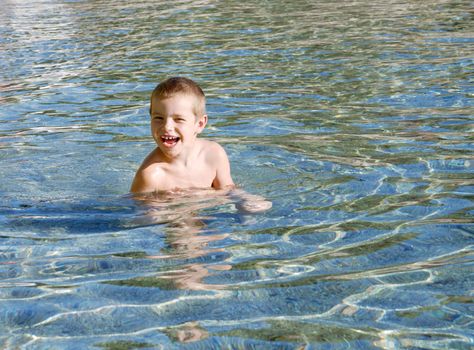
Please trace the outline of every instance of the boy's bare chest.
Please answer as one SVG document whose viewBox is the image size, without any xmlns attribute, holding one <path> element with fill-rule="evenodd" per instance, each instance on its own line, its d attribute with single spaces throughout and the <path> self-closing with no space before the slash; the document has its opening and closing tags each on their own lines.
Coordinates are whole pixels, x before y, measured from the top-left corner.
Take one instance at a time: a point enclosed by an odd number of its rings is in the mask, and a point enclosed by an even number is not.
<svg viewBox="0 0 474 350">
<path fill-rule="evenodd" d="M 170 189 L 179 188 L 204 188 L 211 187 L 215 176 L 215 171 L 207 167 L 202 166 L 198 164 L 194 164 L 186 167 L 166 167 L 163 169 L 165 174 L 163 183 L 166 187 Z"/>
</svg>

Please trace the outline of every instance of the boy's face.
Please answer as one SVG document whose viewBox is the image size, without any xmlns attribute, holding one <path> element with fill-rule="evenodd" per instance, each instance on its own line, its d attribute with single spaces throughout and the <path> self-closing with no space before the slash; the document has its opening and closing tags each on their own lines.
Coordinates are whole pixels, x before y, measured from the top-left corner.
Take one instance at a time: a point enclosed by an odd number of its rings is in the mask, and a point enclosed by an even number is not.
<svg viewBox="0 0 474 350">
<path fill-rule="evenodd" d="M 198 102 L 195 96 L 184 94 L 177 94 L 172 96 L 164 98 L 165 99 L 156 97 L 152 99 L 151 108 L 151 131 L 154 139 L 160 149 L 167 158 L 176 158 L 184 152 L 188 152 L 192 147 L 197 136 L 204 128 L 207 122 L 207 115 L 199 116 L 195 116 L 195 107 Z"/>
</svg>

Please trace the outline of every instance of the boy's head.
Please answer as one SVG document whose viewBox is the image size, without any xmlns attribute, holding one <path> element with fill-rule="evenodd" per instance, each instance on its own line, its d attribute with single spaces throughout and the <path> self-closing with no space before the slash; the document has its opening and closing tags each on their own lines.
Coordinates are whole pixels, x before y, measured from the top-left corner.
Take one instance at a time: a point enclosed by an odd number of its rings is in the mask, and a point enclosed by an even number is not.
<svg viewBox="0 0 474 350">
<path fill-rule="evenodd" d="M 150 104 L 150 114 L 152 109 L 154 100 L 159 99 L 165 99 L 172 96 L 179 94 L 188 95 L 195 98 L 195 101 L 193 111 L 197 119 L 205 115 L 206 114 L 205 105 L 206 104 L 204 92 L 197 83 L 190 79 L 182 77 L 173 77 L 167 79 L 156 86 L 151 95 Z"/>
</svg>

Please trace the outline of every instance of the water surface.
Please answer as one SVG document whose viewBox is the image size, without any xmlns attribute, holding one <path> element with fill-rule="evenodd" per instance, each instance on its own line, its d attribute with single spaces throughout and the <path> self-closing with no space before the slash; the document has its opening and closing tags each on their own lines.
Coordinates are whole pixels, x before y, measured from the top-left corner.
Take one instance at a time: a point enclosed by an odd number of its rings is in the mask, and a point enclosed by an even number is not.
<svg viewBox="0 0 474 350">
<path fill-rule="evenodd" d="M 474 101 L 474 21 L 471 1 L 358 1 L 339 3 L 324 1 L 178 1 L 44 1 L 0 0 L 0 224 L 0 345 L 7 349 L 250 349 L 469 349 L 474 343 L 473 327 L 472 120 Z M 237 198 L 208 192 L 165 195 L 138 201 L 127 195 L 135 170 L 154 144 L 148 132 L 148 94 L 159 81 L 178 74 L 198 80 L 207 94 L 210 122 L 203 136 L 221 143 L 229 153 L 234 179 L 242 189 L 273 201 L 273 209 L 258 216 L 242 213 Z"/>
</svg>

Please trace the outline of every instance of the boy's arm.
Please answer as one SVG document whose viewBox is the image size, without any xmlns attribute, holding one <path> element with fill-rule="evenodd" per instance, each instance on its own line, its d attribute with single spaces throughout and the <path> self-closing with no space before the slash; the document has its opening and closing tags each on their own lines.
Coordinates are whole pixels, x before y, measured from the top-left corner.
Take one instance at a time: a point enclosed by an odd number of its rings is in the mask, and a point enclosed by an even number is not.
<svg viewBox="0 0 474 350">
<path fill-rule="evenodd" d="M 264 198 L 258 195 L 251 194 L 241 189 L 235 189 L 231 192 L 231 196 L 237 199 L 236 207 L 238 208 L 240 212 L 247 213 L 258 213 L 266 211 L 272 208 L 272 202 L 267 200 Z"/>
<path fill-rule="evenodd" d="M 230 164 L 227 155 L 225 151 L 221 146 L 216 143 L 213 148 L 212 153 L 216 168 L 216 175 L 211 186 L 216 189 L 231 189 L 235 186 L 231 176 Z"/>
<path fill-rule="evenodd" d="M 130 192 L 132 193 L 136 193 L 145 192 L 143 191 L 144 183 L 144 178 L 143 173 L 140 168 L 136 173 L 134 177 L 133 181 L 131 185 Z"/>
<path fill-rule="evenodd" d="M 137 171 L 133 180 L 130 190 L 130 192 L 135 193 L 151 192 L 155 190 L 154 186 L 153 185 L 153 181 L 151 181 L 151 175 L 149 170 L 145 169 L 141 166 Z"/>
<path fill-rule="evenodd" d="M 229 160 L 225 151 L 220 145 L 216 144 L 213 154 L 216 156 L 217 161 L 217 165 L 216 177 L 213 183 L 213 187 L 217 189 L 231 189 L 230 195 L 238 199 L 237 207 L 241 212 L 248 213 L 256 213 L 266 211 L 272 207 L 272 203 L 261 196 L 250 194 L 240 189 L 236 189 L 233 181 L 231 175 Z"/>
</svg>

